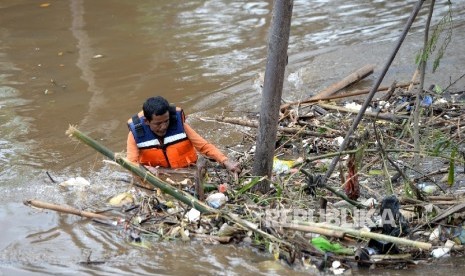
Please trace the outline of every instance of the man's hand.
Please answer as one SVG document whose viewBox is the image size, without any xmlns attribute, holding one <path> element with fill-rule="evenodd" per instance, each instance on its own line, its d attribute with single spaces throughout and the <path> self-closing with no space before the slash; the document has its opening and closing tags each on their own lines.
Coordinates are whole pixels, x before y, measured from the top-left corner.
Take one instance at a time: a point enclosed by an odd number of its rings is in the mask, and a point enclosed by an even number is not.
<svg viewBox="0 0 465 276">
<path fill-rule="evenodd" d="M 239 174 L 241 171 L 240 167 L 238 162 L 234 162 L 229 160 L 227 160 L 222 164 L 224 165 L 226 169 L 235 174 Z"/>
</svg>

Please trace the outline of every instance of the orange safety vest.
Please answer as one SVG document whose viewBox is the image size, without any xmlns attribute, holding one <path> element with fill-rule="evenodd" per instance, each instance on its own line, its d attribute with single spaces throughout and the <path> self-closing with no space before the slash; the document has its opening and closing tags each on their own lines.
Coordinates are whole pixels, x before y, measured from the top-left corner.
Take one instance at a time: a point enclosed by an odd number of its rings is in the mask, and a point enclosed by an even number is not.
<svg viewBox="0 0 465 276">
<path fill-rule="evenodd" d="M 128 120 L 128 126 L 134 137 L 139 151 L 139 158 L 138 162 L 141 164 L 155 167 L 158 166 L 170 168 L 183 168 L 196 163 L 198 157 L 196 151 L 191 142 L 188 138 L 183 126 L 184 120 L 184 115 L 182 110 L 176 110 L 170 110 L 170 124 L 165 137 L 160 137 L 151 131 L 150 127 L 144 123 L 145 118 L 141 112 Z"/>
</svg>

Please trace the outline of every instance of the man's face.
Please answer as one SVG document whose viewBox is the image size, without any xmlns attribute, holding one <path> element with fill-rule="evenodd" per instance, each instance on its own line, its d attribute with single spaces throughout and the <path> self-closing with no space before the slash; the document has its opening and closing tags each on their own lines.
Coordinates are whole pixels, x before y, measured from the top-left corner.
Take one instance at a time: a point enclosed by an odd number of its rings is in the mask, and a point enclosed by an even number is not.
<svg viewBox="0 0 465 276">
<path fill-rule="evenodd" d="M 155 134 L 161 137 L 163 137 L 166 133 L 169 126 L 170 119 L 169 112 L 168 110 L 167 112 L 161 115 L 152 115 L 152 120 L 148 121 L 146 118 L 145 122 Z"/>
</svg>

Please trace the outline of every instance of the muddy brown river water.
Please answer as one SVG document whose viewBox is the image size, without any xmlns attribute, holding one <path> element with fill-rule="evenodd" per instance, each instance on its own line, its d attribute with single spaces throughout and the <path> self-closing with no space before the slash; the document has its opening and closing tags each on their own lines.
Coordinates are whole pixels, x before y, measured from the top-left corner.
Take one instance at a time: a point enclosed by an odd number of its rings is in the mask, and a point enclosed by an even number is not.
<svg viewBox="0 0 465 276">
<path fill-rule="evenodd" d="M 171 1 L 73 0 L 62 1 L 0 0 L 0 196 L 0 275 L 168 275 L 238 275 L 257 274 L 268 275 L 309 274 L 305 270 L 270 266 L 271 255 L 246 246 L 222 245 L 206 245 L 201 243 L 157 242 L 148 249 L 128 244 L 117 229 L 93 223 L 75 216 L 37 210 L 23 205 L 23 200 L 31 198 L 83 208 L 91 207 L 128 188 L 126 171 L 102 162 L 104 158 L 93 150 L 68 138 L 64 133 L 71 123 L 115 152 L 124 152 L 127 132 L 126 120 L 139 110 L 143 101 L 152 95 L 162 95 L 186 110 L 191 124 L 205 137 L 227 152 L 227 146 L 238 142 L 243 135 L 235 127 L 201 120 L 220 114 L 235 115 L 247 112 L 257 112 L 260 101 L 260 75 L 264 72 L 272 5 L 272 1 L 218 0 Z M 351 0 L 347 1 L 315 0 L 295 0 L 289 50 L 289 59 L 283 96 L 284 100 L 297 100 L 316 92 L 366 64 L 376 64 L 375 73 L 356 86 L 370 88 L 387 59 L 416 1 Z M 427 84 L 434 82 L 445 88 L 465 72 L 465 1 L 452 1 L 453 36 L 437 72 L 433 74 L 428 69 Z M 425 5 L 382 84 L 388 85 L 394 80 L 409 81 L 415 68 L 415 56 L 423 42 L 422 31 L 429 5 Z M 411 275 L 458 274 L 464 269 L 464 258 L 452 259 L 448 258 L 437 262 L 434 266 L 418 266 L 406 271 L 354 271 L 359 274 Z M 82 189 L 61 189 L 48 178 L 47 171 L 57 183 L 78 175 L 90 180 L 92 186 Z M 450 11 L 445 1 L 438 1 L 432 23 L 437 22 Z M 455 83 L 451 89 L 465 91 L 464 80 Z M 104 262 L 98 265 L 82 265 L 87 259 Z"/>
</svg>

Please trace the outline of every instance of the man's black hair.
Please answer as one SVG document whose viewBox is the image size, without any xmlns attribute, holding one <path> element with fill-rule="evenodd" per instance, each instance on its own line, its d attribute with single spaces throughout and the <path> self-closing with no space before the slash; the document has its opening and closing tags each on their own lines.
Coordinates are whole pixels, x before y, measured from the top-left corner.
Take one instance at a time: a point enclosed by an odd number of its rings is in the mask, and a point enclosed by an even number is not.
<svg viewBox="0 0 465 276">
<path fill-rule="evenodd" d="M 145 118 L 149 121 L 153 120 L 152 119 L 152 115 L 158 116 L 161 115 L 165 114 L 166 112 L 170 110 L 170 106 L 167 100 L 164 98 L 160 96 L 155 96 L 157 97 L 152 97 L 146 100 L 143 105 L 143 111 Z"/>
</svg>

